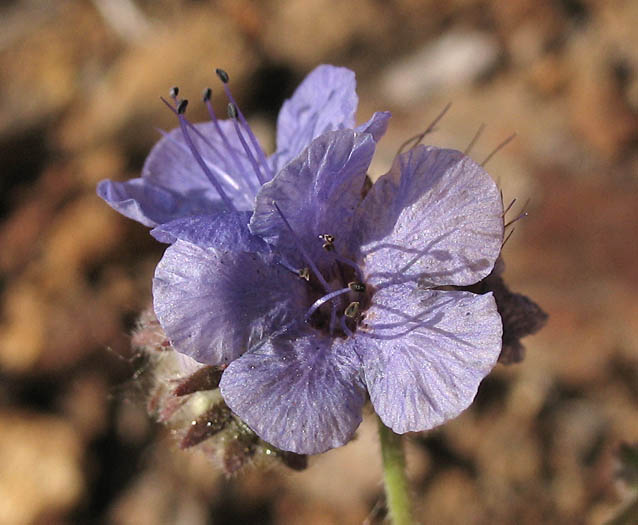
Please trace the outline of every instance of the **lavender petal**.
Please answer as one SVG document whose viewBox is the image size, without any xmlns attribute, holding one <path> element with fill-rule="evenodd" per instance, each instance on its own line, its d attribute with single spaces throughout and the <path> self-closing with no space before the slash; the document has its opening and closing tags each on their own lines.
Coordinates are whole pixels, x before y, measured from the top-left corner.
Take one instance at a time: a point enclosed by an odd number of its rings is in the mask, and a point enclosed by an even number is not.
<svg viewBox="0 0 638 525">
<path fill-rule="evenodd" d="M 472 403 L 481 381 L 495 365 L 501 349 L 502 324 L 492 294 L 476 295 L 468 292 L 421 290 L 411 285 L 402 284 L 391 286 L 376 293 L 365 318 L 366 328 L 358 330 L 355 336 L 359 353 L 362 357 L 364 378 L 374 408 L 384 423 L 398 433 L 427 430 L 457 416 Z"/>
<path fill-rule="evenodd" d="M 281 449 L 299 454 L 316 454 L 345 444 L 351 439 L 362 418 L 361 412 L 365 399 L 365 392 L 359 376 L 360 361 L 352 349 L 351 342 L 333 339 L 313 334 L 306 334 L 296 339 L 285 337 L 269 340 L 230 364 L 223 374 L 220 388 L 227 405 L 263 439 Z"/>
<path fill-rule="evenodd" d="M 368 193 L 358 213 L 361 235 L 362 251 L 369 280 L 377 285 L 418 280 L 425 286 L 473 284 L 489 274 L 500 252 L 503 239 L 502 201 L 497 186 L 481 167 L 461 152 L 433 147 L 418 146 L 398 157 L 390 172 L 379 179 Z"/>
</svg>

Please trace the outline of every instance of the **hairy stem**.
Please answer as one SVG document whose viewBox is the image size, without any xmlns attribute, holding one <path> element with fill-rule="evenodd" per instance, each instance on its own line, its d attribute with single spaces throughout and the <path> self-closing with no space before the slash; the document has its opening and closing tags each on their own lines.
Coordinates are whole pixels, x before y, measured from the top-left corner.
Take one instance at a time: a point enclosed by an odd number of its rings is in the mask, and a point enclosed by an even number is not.
<svg viewBox="0 0 638 525">
<path fill-rule="evenodd" d="M 405 458 L 401 436 L 396 434 L 382 423 L 379 418 L 378 424 L 383 464 L 385 490 L 389 517 L 393 525 L 413 525 L 410 497 L 405 470 Z"/>
</svg>

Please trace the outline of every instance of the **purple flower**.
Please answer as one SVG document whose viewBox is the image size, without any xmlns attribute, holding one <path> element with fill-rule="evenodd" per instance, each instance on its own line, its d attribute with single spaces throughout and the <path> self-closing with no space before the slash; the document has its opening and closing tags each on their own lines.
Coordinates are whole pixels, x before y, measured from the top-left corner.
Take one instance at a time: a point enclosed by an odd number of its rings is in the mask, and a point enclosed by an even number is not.
<svg viewBox="0 0 638 525">
<path fill-rule="evenodd" d="M 126 199 L 108 201 L 121 212 L 155 226 L 154 235 L 170 244 L 156 270 L 153 286 L 154 311 L 175 350 L 207 365 L 226 365 L 219 388 L 226 404 L 263 439 L 280 449 L 303 454 L 314 454 L 348 443 L 359 424 L 367 394 L 381 420 L 397 433 L 430 429 L 456 416 L 472 402 L 480 383 L 497 361 L 501 348 L 502 326 L 492 293 L 478 295 L 453 288 L 474 284 L 490 274 L 503 243 L 503 207 L 498 189 L 486 172 L 461 152 L 418 145 L 397 157 L 391 170 L 367 190 L 366 175 L 377 141 L 385 130 L 388 113 L 379 113 L 365 126 L 351 130 L 355 101 L 353 78 L 343 70 L 324 65 L 313 72 L 281 110 L 278 125 L 278 152 L 252 170 L 258 180 L 254 201 L 229 191 L 226 199 L 210 190 L 213 184 L 179 144 L 178 136 L 162 141 L 152 153 L 142 178 L 107 189 L 122 188 Z M 160 183 L 177 200 L 174 208 L 147 197 Z M 223 163 L 197 142 L 211 173 Z M 252 176 L 238 170 L 230 174 L 242 182 L 246 197 Z M 328 93 L 321 87 L 328 76 L 335 85 Z M 136 183 L 150 192 L 126 193 Z M 182 138 L 188 143 L 188 126 L 182 121 Z M 267 169 L 277 173 L 272 178 L 262 177 Z M 177 188 L 189 176 L 191 186 Z"/>
</svg>

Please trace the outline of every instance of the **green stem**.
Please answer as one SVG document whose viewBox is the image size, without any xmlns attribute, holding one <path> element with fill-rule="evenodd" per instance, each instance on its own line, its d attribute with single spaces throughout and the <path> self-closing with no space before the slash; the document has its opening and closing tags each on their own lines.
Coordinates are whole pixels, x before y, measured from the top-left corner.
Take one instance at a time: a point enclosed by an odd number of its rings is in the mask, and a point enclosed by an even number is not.
<svg viewBox="0 0 638 525">
<path fill-rule="evenodd" d="M 393 525 L 412 525 L 413 523 L 408 485 L 405 470 L 405 457 L 401 437 L 385 426 L 379 418 L 378 423 L 384 474 L 385 490 L 389 517 Z"/>
</svg>

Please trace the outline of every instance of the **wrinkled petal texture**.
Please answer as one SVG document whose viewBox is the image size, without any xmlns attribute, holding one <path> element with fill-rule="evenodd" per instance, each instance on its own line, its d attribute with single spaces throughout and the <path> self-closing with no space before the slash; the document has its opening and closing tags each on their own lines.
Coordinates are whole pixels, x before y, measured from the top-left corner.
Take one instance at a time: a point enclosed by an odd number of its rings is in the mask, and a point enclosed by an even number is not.
<svg viewBox="0 0 638 525">
<path fill-rule="evenodd" d="M 277 124 L 277 154 L 274 160 L 276 172 L 298 155 L 315 138 L 328 131 L 354 127 L 354 118 L 358 102 L 355 77 L 353 72 L 345 68 L 328 65 L 320 65 L 309 74 L 298 87 L 291 98 L 285 101 L 279 113 Z"/>
<path fill-rule="evenodd" d="M 156 269 L 153 285 L 153 307 L 162 327 L 176 350 L 202 363 L 216 365 L 227 363 L 236 358 L 263 338 L 301 319 L 303 310 L 307 302 L 306 291 L 300 279 L 273 262 L 271 255 L 241 251 L 216 248 L 202 248 L 184 241 L 179 240 L 168 248 Z"/>
<path fill-rule="evenodd" d="M 248 222 L 251 216 L 251 212 L 233 212 L 223 211 L 217 214 L 185 217 L 158 226 L 151 231 L 151 235 L 160 242 L 172 244 L 179 239 L 204 248 L 213 247 L 235 247 L 239 250 L 253 252 L 265 252 L 269 250 L 267 244 L 260 238 L 251 234 L 248 228 Z"/>
<path fill-rule="evenodd" d="M 418 146 L 410 151 L 399 156 L 391 171 L 379 179 L 368 193 L 358 213 L 363 255 L 369 282 L 382 286 L 392 283 L 418 280 L 425 286 L 473 284 L 489 274 L 500 252 L 503 239 L 503 208 L 499 191 L 494 182 L 482 168 L 468 157 L 457 151 L 423 146 Z"/>
<path fill-rule="evenodd" d="M 277 205 L 297 236 L 314 259 L 319 260 L 327 256 L 317 235 L 329 233 L 336 237 L 335 247 L 343 250 L 342 242 L 350 231 L 354 212 L 360 202 L 367 169 L 374 153 L 375 145 L 372 135 L 356 133 L 350 129 L 327 133 L 314 140 L 302 154 L 291 162 L 260 190 L 256 199 L 254 214 L 249 225 L 251 232 L 262 237 L 265 241 L 276 246 L 292 263 L 305 264 L 294 239 L 273 203 Z"/>
<path fill-rule="evenodd" d="M 218 194 L 188 147 L 181 130 L 177 128 L 168 133 L 156 144 L 147 158 L 140 178 L 125 182 L 102 181 L 98 187 L 98 195 L 115 209 L 124 215 L 148 226 L 156 226 L 185 216 L 215 213 L 224 208 Z M 212 122 L 194 124 L 195 132 L 191 127 L 189 134 L 211 173 L 216 177 L 238 210 L 251 210 L 259 184 L 238 139 L 232 121 L 219 121 L 220 126 L 230 145 L 230 151 Z"/>
<path fill-rule="evenodd" d="M 364 378 L 375 410 L 385 424 L 398 433 L 427 430 L 455 417 L 471 404 L 482 380 L 496 364 L 501 348 L 502 325 L 492 294 L 476 295 L 468 292 L 450 291 L 420 290 L 411 285 L 393 285 L 376 293 L 366 316 L 367 329 L 357 331 L 355 338 L 363 363 Z"/>
<path fill-rule="evenodd" d="M 230 364 L 223 374 L 220 386 L 222 395 L 229 407 L 261 437 L 278 448 L 302 454 L 315 454 L 343 445 L 349 441 L 362 419 L 361 412 L 365 399 L 365 391 L 359 377 L 360 363 L 349 342 L 312 334 L 308 334 L 298 339 L 283 337 L 268 341 Z"/>
</svg>

